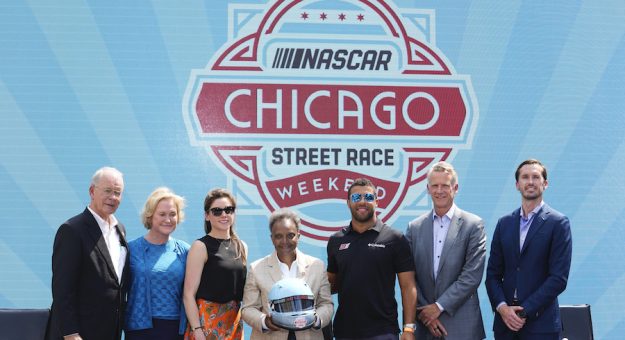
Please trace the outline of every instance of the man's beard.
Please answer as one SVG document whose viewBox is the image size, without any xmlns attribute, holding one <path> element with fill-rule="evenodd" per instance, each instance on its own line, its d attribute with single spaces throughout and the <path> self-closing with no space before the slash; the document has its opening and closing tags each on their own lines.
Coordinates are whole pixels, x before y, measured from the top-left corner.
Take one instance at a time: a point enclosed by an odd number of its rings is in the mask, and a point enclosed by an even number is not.
<svg viewBox="0 0 625 340">
<path fill-rule="evenodd" d="M 542 193 L 538 188 L 534 187 L 534 191 L 531 193 L 527 193 L 523 191 L 521 193 L 523 198 L 527 200 L 534 200 L 540 197 L 541 197 Z"/>
<path fill-rule="evenodd" d="M 368 212 L 367 214 L 363 216 L 359 215 L 357 210 L 355 209 L 354 208 L 351 212 L 353 219 L 358 222 L 363 223 L 370 221 L 371 221 L 374 215 L 374 211 L 371 209 L 370 211 L 368 208 Z"/>
</svg>

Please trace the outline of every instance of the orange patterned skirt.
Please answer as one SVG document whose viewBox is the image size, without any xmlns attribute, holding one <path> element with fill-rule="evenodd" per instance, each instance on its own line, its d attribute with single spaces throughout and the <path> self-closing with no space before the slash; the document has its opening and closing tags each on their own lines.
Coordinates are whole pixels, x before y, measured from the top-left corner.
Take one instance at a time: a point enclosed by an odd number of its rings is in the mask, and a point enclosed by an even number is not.
<svg viewBox="0 0 625 340">
<path fill-rule="evenodd" d="M 241 303 L 237 301 L 231 301 L 227 303 L 217 303 L 201 299 L 197 299 L 200 322 L 208 334 L 207 339 L 214 339 L 237 340 L 243 339 L 243 327 L 240 309 Z M 193 333 L 188 324 L 184 337 L 185 340 L 195 340 Z"/>
</svg>

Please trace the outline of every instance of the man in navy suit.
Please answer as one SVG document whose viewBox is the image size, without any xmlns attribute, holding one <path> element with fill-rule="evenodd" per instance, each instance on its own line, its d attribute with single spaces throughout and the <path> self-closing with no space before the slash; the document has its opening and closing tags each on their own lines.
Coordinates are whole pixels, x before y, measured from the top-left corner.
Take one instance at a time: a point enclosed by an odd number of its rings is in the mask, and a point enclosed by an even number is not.
<svg viewBox="0 0 625 340">
<path fill-rule="evenodd" d="M 53 299 L 48 339 L 81 340 L 120 340 L 126 300 L 128 268 L 127 246 L 124 227 L 113 215 L 121 201 L 124 184 L 121 172 L 113 168 L 105 167 L 98 170 L 93 176 L 89 190 L 91 200 L 89 206 L 80 214 L 71 218 L 60 226 L 55 237 L 52 258 L 52 291 Z"/>
<path fill-rule="evenodd" d="M 493 236 L 487 269 L 486 286 L 491 305 L 496 312 L 493 329 L 495 334 L 495 339 L 530 339 L 534 340 L 547 339 L 559 340 L 561 331 L 558 297 L 566 288 L 571 263 L 572 243 L 569 219 L 543 202 L 543 193 L 547 186 L 547 170 L 539 160 L 529 159 L 520 164 L 515 172 L 516 186 L 522 197 L 522 207 L 499 219 Z"/>
</svg>

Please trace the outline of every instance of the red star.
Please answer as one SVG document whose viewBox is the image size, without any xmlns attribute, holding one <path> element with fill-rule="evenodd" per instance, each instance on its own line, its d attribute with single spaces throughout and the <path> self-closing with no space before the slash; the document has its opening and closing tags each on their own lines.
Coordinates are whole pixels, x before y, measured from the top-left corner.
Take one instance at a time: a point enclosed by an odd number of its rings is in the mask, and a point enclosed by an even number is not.
<svg viewBox="0 0 625 340">
<path fill-rule="evenodd" d="M 304 11 L 301 15 L 301 18 L 305 20 L 307 20 L 309 18 L 309 14 L 305 12 Z"/>
<path fill-rule="evenodd" d="M 327 14 L 325 13 L 321 13 L 320 15 L 320 19 L 322 20 L 326 20 L 327 18 Z"/>
<path fill-rule="evenodd" d="M 346 19 L 346 15 L 344 13 L 340 13 L 342 14 L 339 14 L 338 18 L 340 19 L 338 20 L 344 21 Z"/>
<path fill-rule="evenodd" d="M 359 21 L 363 21 L 364 20 L 364 16 L 363 14 L 359 14 L 357 17 L 358 22 Z"/>
</svg>

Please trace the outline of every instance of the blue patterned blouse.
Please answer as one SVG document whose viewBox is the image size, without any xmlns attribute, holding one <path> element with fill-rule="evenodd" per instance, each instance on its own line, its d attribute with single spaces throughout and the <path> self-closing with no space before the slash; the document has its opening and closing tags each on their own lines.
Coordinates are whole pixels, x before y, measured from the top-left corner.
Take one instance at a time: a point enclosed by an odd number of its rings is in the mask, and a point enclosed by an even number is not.
<svg viewBox="0 0 625 340">
<path fill-rule="evenodd" d="M 125 326 L 125 330 L 136 330 L 152 328 L 152 318 L 172 320 L 180 319 L 180 329 L 181 335 L 186 325 L 186 318 L 182 301 L 183 284 L 187 254 L 190 247 L 188 243 L 171 238 L 166 244 L 157 245 L 147 242 L 143 236 L 129 242 L 130 266 L 131 275 Z"/>
</svg>

